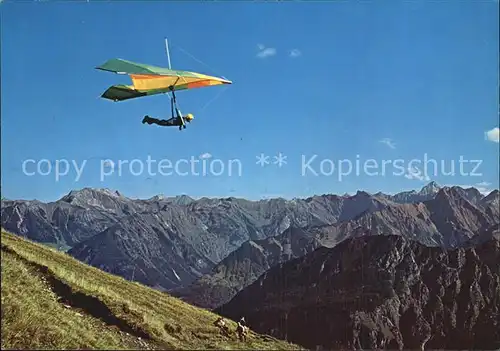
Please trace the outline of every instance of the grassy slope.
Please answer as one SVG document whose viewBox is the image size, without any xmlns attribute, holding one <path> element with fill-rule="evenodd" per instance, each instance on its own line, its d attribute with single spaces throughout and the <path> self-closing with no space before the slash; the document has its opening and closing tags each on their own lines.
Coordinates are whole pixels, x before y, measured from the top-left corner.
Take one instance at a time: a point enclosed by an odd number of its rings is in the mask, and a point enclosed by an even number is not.
<svg viewBox="0 0 500 351">
<path fill-rule="evenodd" d="M 1 279 L 2 349 L 50 348 L 65 349 L 151 349 L 155 348 L 170 349 L 301 349 L 296 346 L 270 337 L 251 333 L 246 342 L 238 341 L 235 334 L 230 338 L 222 336 L 217 328 L 212 325 L 218 316 L 206 310 L 197 308 L 161 292 L 104 272 L 84 264 L 65 254 L 6 232 L 2 230 Z M 235 330 L 236 324 L 229 320 L 231 330 Z"/>
</svg>

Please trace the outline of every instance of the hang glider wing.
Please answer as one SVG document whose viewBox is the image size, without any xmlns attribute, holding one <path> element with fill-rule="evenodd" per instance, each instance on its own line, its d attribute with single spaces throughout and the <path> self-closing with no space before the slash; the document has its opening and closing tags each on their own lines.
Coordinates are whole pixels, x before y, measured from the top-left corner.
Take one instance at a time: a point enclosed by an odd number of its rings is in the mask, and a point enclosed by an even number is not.
<svg viewBox="0 0 500 351">
<path fill-rule="evenodd" d="M 115 85 L 110 87 L 103 93 L 102 97 L 110 100 L 119 101 L 145 96 L 166 93 L 170 91 L 169 87 L 173 86 L 175 91 L 226 84 L 232 84 L 232 82 L 223 78 L 214 77 L 194 72 L 175 70 L 143 64 L 137 63 L 121 59 L 112 59 L 95 69 L 113 72 L 119 74 L 126 74 L 131 77 L 133 85 Z"/>
</svg>

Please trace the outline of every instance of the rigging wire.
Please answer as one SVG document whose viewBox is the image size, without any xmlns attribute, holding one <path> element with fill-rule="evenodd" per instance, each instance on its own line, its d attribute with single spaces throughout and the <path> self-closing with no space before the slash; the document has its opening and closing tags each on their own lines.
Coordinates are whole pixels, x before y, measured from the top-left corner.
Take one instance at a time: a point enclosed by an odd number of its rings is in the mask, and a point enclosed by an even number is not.
<svg viewBox="0 0 500 351">
<path fill-rule="evenodd" d="M 203 61 L 199 59 L 189 52 L 178 45 L 176 44 L 172 44 L 169 40 L 169 45 L 179 50 L 192 59 L 197 62 L 205 66 L 208 70 L 225 79 L 227 79 L 212 67 Z M 223 87 L 215 96 L 203 105 L 203 107 L 199 109 L 196 113 L 200 113 L 203 111 L 223 94 L 227 89 L 227 87 Z"/>
<path fill-rule="evenodd" d="M 175 44 L 171 46 L 173 46 L 180 50 L 181 51 L 195 61 L 203 65 L 211 71 L 212 71 L 216 74 L 224 78 L 219 72 L 209 65 L 201 60 L 197 58 L 186 50 L 179 46 Z"/>
<path fill-rule="evenodd" d="M 225 88 L 220 89 L 218 93 L 204 105 L 201 109 L 197 110 L 197 113 L 201 113 L 203 111 L 212 103 L 219 98 L 222 94 L 223 93 L 227 90 L 227 87 L 223 87 Z"/>
</svg>

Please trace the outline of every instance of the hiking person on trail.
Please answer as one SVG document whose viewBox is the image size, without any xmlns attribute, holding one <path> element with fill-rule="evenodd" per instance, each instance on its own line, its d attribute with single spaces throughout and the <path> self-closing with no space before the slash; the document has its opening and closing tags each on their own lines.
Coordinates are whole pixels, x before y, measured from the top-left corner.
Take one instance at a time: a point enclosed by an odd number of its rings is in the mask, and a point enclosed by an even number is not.
<svg viewBox="0 0 500 351">
<path fill-rule="evenodd" d="M 224 318 L 220 317 L 214 322 L 214 325 L 219 328 L 224 335 L 229 337 L 230 335 L 229 331 L 229 327 L 227 326 L 225 321 Z"/>
<path fill-rule="evenodd" d="M 241 342 L 242 341 L 246 341 L 246 337 L 248 332 L 248 327 L 246 326 L 246 322 L 243 316 L 238 322 L 236 331 Z"/>
</svg>

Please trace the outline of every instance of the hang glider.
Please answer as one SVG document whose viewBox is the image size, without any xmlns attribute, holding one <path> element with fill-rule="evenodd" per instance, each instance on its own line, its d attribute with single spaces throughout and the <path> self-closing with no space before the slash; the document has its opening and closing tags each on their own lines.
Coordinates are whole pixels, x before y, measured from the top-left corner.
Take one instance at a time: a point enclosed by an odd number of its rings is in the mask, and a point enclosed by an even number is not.
<svg viewBox="0 0 500 351">
<path fill-rule="evenodd" d="M 185 121 L 191 122 L 194 117 L 191 113 L 183 116 L 177 105 L 175 92 L 181 90 L 186 90 L 205 87 L 232 84 L 232 82 L 224 78 L 216 77 L 194 72 L 171 69 L 169 49 L 167 39 L 165 39 L 169 68 L 159 67 L 130 61 L 118 58 L 111 59 L 96 68 L 96 69 L 120 74 L 129 75 L 132 81 L 132 85 L 114 85 L 108 88 L 100 97 L 115 101 L 120 101 L 147 96 L 162 94 L 172 94 L 171 98 L 171 111 L 172 117 L 167 120 L 160 120 L 146 115 L 143 120 L 143 123 L 153 124 L 154 123 L 163 126 L 178 126 L 180 130 L 185 129 L 186 125 Z"/>
<path fill-rule="evenodd" d="M 112 72 L 118 74 L 124 74 L 129 75 L 132 81 L 133 85 L 114 85 L 108 88 L 100 97 L 115 101 L 121 101 L 146 96 L 169 93 L 174 93 L 175 91 L 228 84 L 232 84 L 232 82 L 226 79 L 188 71 L 176 70 L 138 63 L 122 59 L 117 58 L 109 60 L 95 69 Z"/>
</svg>

